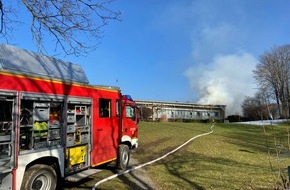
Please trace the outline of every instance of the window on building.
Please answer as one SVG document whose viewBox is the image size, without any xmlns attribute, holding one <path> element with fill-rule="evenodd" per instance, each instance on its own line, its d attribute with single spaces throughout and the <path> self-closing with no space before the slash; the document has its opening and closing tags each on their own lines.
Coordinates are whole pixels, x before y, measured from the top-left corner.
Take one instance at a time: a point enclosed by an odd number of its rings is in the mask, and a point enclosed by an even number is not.
<svg viewBox="0 0 290 190">
<path fill-rule="evenodd" d="M 215 117 L 219 117 L 219 112 L 215 112 Z"/>
</svg>

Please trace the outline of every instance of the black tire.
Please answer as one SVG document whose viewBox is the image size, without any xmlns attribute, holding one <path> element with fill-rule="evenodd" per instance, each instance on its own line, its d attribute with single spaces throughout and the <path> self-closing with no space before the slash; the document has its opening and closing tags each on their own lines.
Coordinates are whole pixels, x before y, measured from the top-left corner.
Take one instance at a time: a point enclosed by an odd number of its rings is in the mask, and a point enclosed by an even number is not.
<svg viewBox="0 0 290 190">
<path fill-rule="evenodd" d="M 55 190 L 56 188 L 57 180 L 57 176 L 55 170 L 51 167 L 47 165 L 44 165 L 39 164 L 35 165 L 26 170 L 24 176 L 21 188 L 21 190 Z"/>
<path fill-rule="evenodd" d="M 117 164 L 117 168 L 123 170 L 127 169 L 129 163 L 130 157 L 130 151 L 128 146 L 123 144 L 119 145 L 118 149 Z"/>
</svg>

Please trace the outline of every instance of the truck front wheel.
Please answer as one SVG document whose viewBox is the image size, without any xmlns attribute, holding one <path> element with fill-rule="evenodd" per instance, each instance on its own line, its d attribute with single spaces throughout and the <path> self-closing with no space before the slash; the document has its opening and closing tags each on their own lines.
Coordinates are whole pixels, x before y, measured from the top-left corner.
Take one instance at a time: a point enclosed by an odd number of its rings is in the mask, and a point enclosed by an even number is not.
<svg viewBox="0 0 290 190">
<path fill-rule="evenodd" d="M 51 167 L 47 165 L 37 164 L 27 169 L 27 170 L 24 175 L 24 176 L 21 188 L 23 190 L 55 190 L 57 181 L 57 176 L 55 170 Z"/>
<path fill-rule="evenodd" d="M 124 144 L 120 144 L 122 145 L 119 145 L 118 149 L 117 166 L 119 169 L 123 170 L 127 169 L 127 167 L 129 163 L 130 155 L 130 151 L 128 146 Z"/>
</svg>

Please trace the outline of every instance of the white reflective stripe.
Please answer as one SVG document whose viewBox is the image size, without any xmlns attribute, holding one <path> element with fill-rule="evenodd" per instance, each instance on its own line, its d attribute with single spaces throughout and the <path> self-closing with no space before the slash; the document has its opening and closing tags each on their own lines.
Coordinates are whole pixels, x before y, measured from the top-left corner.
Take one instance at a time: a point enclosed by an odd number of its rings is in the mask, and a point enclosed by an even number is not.
<svg viewBox="0 0 290 190">
<path fill-rule="evenodd" d="M 131 146 L 135 146 L 137 149 L 138 145 L 138 138 L 133 138 L 133 139 L 129 136 L 126 135 L 122 137 L 121 142 L 130 142 Z"/>
<path fill-rule="evenodd" d="M 129 141 L 131 143 L 132 140 L 130 136 L 126 135 L 125 135 L 123 136 L 122 137 L 121 142 L 124 142 Z"/>
<path fill-rule="evenodd" d="M 138 146 L 138 138 L 133 138 L 131 142 L 132 146 L 135 146 L 136 149 Z"/>
</svg>

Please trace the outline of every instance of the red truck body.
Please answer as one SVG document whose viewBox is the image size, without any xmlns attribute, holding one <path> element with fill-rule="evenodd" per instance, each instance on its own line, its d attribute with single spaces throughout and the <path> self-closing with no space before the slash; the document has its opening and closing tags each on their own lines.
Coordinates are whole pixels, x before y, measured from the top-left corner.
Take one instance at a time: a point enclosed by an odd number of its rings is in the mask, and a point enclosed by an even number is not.
<svg viewBox="0 0 290 190">
<path fill-rule="evenodd" d="M 54 189 L 58 177 L 73 181 L 81 179 L 78 175 L 87 176 L 94 173 L 95 166 L 116 160 L 119 168 L 125 169 L 129 161 L 129 150 L 138 147 L 138 109 L 130 96 L 123 96 L 119 88 L 108 86 L 99 86 L 89 84 L 80 66 L 49 57 L 40 55 L 13 47 L 1 44 L 0 49 L 0 166 L 0 189 L 41 189 L 44 185 Z M 45 180 L 42 176 L 47 176 Z"/>
</svg>

